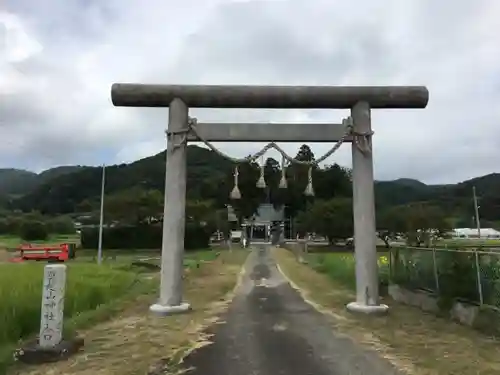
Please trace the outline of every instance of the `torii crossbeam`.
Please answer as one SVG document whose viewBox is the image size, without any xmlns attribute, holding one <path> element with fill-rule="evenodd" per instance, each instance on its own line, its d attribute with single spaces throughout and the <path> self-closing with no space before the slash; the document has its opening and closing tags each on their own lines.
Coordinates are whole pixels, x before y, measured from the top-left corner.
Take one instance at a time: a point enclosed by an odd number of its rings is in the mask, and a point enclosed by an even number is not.
<svg viewBox="0 0 500 375">
<path fill-rule="evenodd" d="M 426 108 L 429 98 L 429 92 L 425 86 L 350 86 L 346 87 L 332 86 L 227 86 L 123 84 L 113 84 L 110 92 L 114 106 L 141 107 L 169 107 L 166 176 L 162 250 L 161 289 L 158 302 L 151 306 L 150 310 L 163 315 L 189 310 L 189 304 L 182 301 L 182 281 L 184 246 L 186 189 L 187 139 L 194 140 L 189 134 L 188 117 L 189 108 L 235 108 L 328 109 L 351 109 L 354 137 L 362 136 L 371 150 L 371 109 L 394 108 Z M 388 307 L 379 303 L 374 193 L 373 161 L 371 152 L 363 152 L 353 142 L 352 151 L 353 208 L 356 267 L 356 300 L 346 306 L 351 311 L 369 313 L 385 313 Z M 206 140 L 230 142 L 253 141 L 312 142 L 336 142 L 342 135 L 342 129 L 339 124 L 202 124 L 197 125 L 198 131 Z M 357 141 L 350 136 L 346 141 Z"/>
</svg>

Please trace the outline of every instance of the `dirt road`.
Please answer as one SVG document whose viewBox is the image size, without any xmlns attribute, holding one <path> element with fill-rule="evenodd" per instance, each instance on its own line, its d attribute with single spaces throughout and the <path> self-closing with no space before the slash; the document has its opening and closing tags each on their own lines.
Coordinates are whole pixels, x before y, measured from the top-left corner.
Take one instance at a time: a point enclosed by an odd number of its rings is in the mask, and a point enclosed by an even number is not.
<svg viewBox="0 0 500 375">
<path fill-rule="evenodd" d="M 224 324 L 218 324 L 213 327 L 213 344 L 204 347 L 190 354 L 184 361 L 184 368 L 193 368 L 190 374 L 201 375 L 257 374 L 262 375 L 359 375 L 363 374 L 384 375 L 399 374 L 388 362 L 378 357 L 376 353 L 366 351 L 347 338 L 335 333 L 325 317 L 314 309 L 301 298 L 297 291 L 290 286 L 278 270 L 274 261 L 265 246 L 252 251 L 245 265 L 246 273 L 234 299 L 224 318 Z"/>
<path fill-rule="evenodd" d="M 12 256 L 12 255 L 8 253 L 8 251 L 1 248 L 0 247 L 0 263 L 5 262 L 7 262 Z M 0 246 L 1 247 L 1 244 Z"/>
</svg>

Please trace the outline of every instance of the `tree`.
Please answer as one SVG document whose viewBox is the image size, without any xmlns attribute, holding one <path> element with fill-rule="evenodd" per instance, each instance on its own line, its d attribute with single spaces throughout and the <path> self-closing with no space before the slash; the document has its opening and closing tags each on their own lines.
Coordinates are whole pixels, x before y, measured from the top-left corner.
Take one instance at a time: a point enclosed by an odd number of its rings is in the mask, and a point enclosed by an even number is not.
<svg viewBox="0 0 500 375">
<path fill-rule="evenodd" d="M 295 158 L 299 161 L 305 161 L 310 162 L 315 160 L 315 158 L 314 154 L 310 148 L 307 144 L 304 144 L 300 146 L 300 147 Z"/>
<path fill-rule="evenodd" d="M 156 220 L 163 214 L 164 194 L 158 190 L 147 190 L 140 192 L 139 197 L 137 210 L 136 217 L 138 223 L 149 222 Z"/>
<path fill-rule="evenodd" d="M 99 204 L 97 201 L 97 199 L 93 200 L 86 198 L 78 204 L 76 205 L 75 210 L 75 211 L 80 212 L 86 212 L 84 213 L 90 212 L 99 208 Z"/>
<path fill-rule="evenodd" d="M 268 158 L 265 163 L 264 174 L 267 188 L 266 188 L 269 193 L 270 204 L 271 202 L 275 208 L 280 208 L 285 204 L 286 200 L 287 189 L 283 189 L 279 187 L 282 171 L 281 167 L 278 161 L 272 158 Z"/>
<path fill-rule="evenodd" d="M 7 218 L 0 218 L 0 235 L 10 234 L 9 233 L 9 222 Z"/>
<path fill-rule="evenodd" d="M 46 225 L 42 221 L 30 220 L 25 220 L 21 225 L 19 234 L 22 239 L 27 241 L 42 240 L 46 240 L 49 234 Z"/>
<path fill-rule="evenodd" d="M 405 216 L 405 234 L 409 245 L 420 246 L 423 244 L 430 246 L 432 240 L 444 236 L 445 233 L 451 229 L 450 224 L 443 210 L 438 207 L 424 204 L 415 204 L 404 206 L 399 208 L 401 211 L 400 215 Z"/>
<path fill-rule="evenodd" d="M 63 234 L 71 234 L 75 233 L 75 226 L 73 220 L 66 216 L 58 216 L 47 221 L 48 230 L 52 233 Z"/>
<path fill-rule="evenodd" d="M 309 204 L 313 201 L 313 197 L 308 197 L 304 195 L 304 191 L 308 183 L 308 172 L 309 166 L 293 163 L 287 167 L 286 174 L 288 185 L 287 191 L 285 192 L 286 216 L 293 217 L 299 212 L 305 210 L 308 204 Z M 315 159 L 314 154 L 308 145 L 303 144 L 299 149 L 295 157 L 296 160 L 310 162 Z"/>
<path fill-rule="evenodd" d="M 4 221 L 1 226 L 2 234 L 19 234 L 20 229 L 23 221 L 21 216 L 11 215 L 10 215 L 4 219 Z"/>
<path fill-rule="evenodd" d="M 214 217 L 215 221 L 214 225 L 215 229 L 223 233 L 225 237 L 227 237 L 229 233 L 230 228 L 228 220 L 228 213 L 226 208 L 222 209 L 217 209 L 214 213 Z"/>
<path fill-rule="evenodd" d="M 310 210 L 306 210 L 298 213 L 295 219 L 295 224 L 297 232 L 297 233 L 300 237 L 304 237 L 307 233 L 315 231 L 314 230 L 314 218 Z"/>
<path fill-rule="evenodd" d="M 118 221 L 124 224 L 144 224 L 149 223 L 153 220 L 159 220 L 162 214 L 163 198 L 163 194 L 157 190 L 145 190 L 140 187 L 136 187 L 131 189 L 125 190 L 115 194 L 105 197 L 105 216 L 107 220 Z"/>
<path fill-rule="evenodd" d="M 432 240 L 439 237 L 443 237 L 451 228 L 450 220 L 446 216 L 443 210 L 436 206 L 424 204 L 413 204 L 409 205 L 391 207 L 381 210 L 377 215 L 377 228 L 379 237 L 385 242 L 387 247 L 389 247 L 389 240 L 401 234 L 405 236 L 408 244 L 416 246 L 423 244 L 429 246 Z"/>
<path fill-rule="evenodd" d="M 313 181 L 315 193 L 315 196 L 320 199 L 330 199 L 334 197 L 352 197 L 352 185 L 349 170 L 340 166 L 337 164 L 331 164 L 322 169 L 315 169 L 313 175 Z"/>
<path fill-rule="evenodd" d="M 328 200 L 319 200 L 314 202 L 307 210 L 300 213 L 297 217 L 297 223 L 300 232 L 304 233 L 309 232 L 315 232 L 327 238 L 331 244 L 339 240 L 345 240 L 353 235 L 352 199 L 348 198 L 335 198 Z"/>
<path fill-rule="evenodd" d="M 207 220 L 211 219 L 214 214 L 214 207 L 212 201 L 188 200 L 186 203 L 186 219 L 195 222 L 200 223 Z"/>
<path fill-rule="evenodd" d="M 378 237 L 384 242 L 386 247 L 389 248 L 390 246 L 390 240 L 394 240 L 398 235 L 405 233 L 407 228 L 406 221 L 405 211 L 399 207 L 391 207 L 383 210 L 376 215 L 377 232 Z"/>
</svg>

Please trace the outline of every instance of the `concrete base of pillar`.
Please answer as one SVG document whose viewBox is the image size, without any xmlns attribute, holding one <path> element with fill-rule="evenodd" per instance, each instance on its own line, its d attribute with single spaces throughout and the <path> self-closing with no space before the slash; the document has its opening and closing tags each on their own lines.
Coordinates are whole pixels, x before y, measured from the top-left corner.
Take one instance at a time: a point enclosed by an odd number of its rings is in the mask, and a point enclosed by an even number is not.
<svg viewBox="0 0 500 375">
<path fill-rule="evenodd" d="M 347 304 L 346 308 L 351 312 L 357 313 L 361 313 L 369 315 L 384 315 L 388 313 L 389 308 L 388 306 L 384 304 L 374 305 L 367 305 L 357 302 L 352 302 L 348 304 Z"/>
<path fill-rule="evenodd" d="M 307 259 L 306 261 L 303 257 L 299 257 L 298 262 L 302 264 L 308 264 Z"/>
<path fill-rule="evenodd" d="M 150 306 L 149 311 L 157 315 L 164 316 L 183 313 L 189 311 L 191 308 L 189 303 L 181 303 L 183 304 L 172 306 L 173 305 L 168 305 L 154 304 Z"/>
</svg>

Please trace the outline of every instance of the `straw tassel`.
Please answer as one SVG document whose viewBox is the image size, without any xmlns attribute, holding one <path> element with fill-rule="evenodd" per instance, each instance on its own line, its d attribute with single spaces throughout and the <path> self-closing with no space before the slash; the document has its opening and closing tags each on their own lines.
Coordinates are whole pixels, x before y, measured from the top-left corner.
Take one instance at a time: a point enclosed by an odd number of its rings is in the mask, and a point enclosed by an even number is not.
<svg viewBox="0 0 500 375">
<path fill-rule="evenodd" d="M 312 180 L 312 166 L 310 166 L 308 172 L 308 183 L 304 192 L 305 195 L 310 197 L 314 196 L 314 192 Z"/>
<path fill-rule="evenodd" d="M 264 174 L 264 170 L 265 166 L 263 160 L 263 156 L 262 158 L 262 162 L 260 168 L 260 176 L 256 184 L 256 187 L 261 189 L 265 189 L 266 188 L 266 184 Z"/>
<path fill-rule="evenodd" d="M 282 160 L 282 166 L 281 179 L 279 183 L 279 188 L 282 189 L 287 189 L 286 169 L 285 162 L 285 158 L 283 155 Z"/>
<path fill-rule="evenodd" d="M 242 199 L 241 198 L 241 193 L 238 186 L 238 174 L 239 176 L 238 166 L 235 166 L 234 175 L 234 186 L 230 194 L 230 198 L 234 200 Z"/>
</svg>

